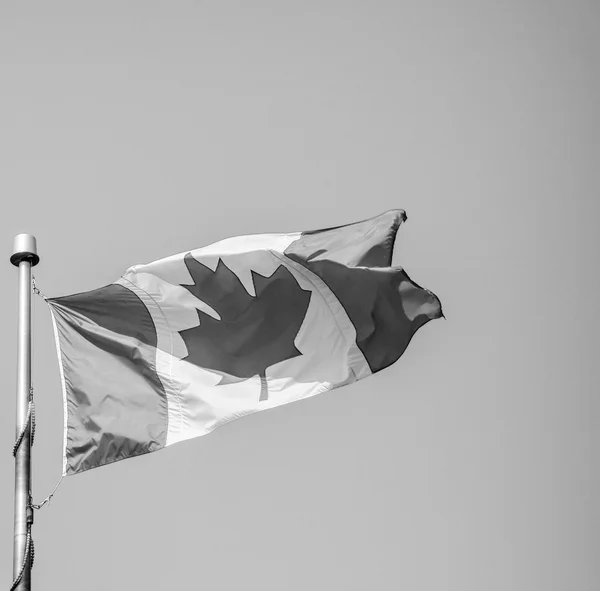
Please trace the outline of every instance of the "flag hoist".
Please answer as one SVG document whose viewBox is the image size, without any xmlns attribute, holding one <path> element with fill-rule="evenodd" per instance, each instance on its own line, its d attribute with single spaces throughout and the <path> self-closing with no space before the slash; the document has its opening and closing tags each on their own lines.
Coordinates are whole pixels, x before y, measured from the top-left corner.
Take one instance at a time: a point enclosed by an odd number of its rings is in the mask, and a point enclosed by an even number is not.
<svg viewBox="0 0 600 591">
<path fill-rule="evenodd" d="M 31 456 L 33 409 L 31 381 L 31 311 L 32 277 L 31 268 L 39 263 L 35 236 L 27 234 L 21 234 L 15 237 L 13 253 L 10 259 L 11 263 L 18 267 L 18 327 L 17 364 L 16 440 L 14 449 L 15 463 L 14 537 L 13 564 L 14 581 L 12 589 L 16 591 L 29 591 L 31 587 L 31 568 L 33 560 L 33 543 L 31 537 L 31 529 L 33 521 L 33 509 L 31 499 Z"/>
</svg>

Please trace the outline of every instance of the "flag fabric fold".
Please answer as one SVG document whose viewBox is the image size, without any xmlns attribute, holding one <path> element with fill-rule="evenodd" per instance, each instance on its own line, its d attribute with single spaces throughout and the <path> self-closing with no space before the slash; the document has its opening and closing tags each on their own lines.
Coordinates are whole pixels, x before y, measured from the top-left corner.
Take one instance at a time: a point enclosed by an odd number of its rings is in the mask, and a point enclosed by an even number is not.
<svg viewBox="0 0 600 591">
<path fill-rule="evenodd" d="M 84 293 L 49 299 L 55 330 L 65 405 L 64 474 L 71 474 L 163 448 L 174 443 L 205 434 L 234 419 L 355 382 L 389 366 L 401 356 L 416 331 L 427 322 L 442 315 L 439 298 L 413 282 L 401 267 L 392 267 L 393 246 L 398 228 L 407 216 L 400 209 L 357 223 L 313 232 L 240 236 L 132 268 L 113 284 Z"/>
</svg>

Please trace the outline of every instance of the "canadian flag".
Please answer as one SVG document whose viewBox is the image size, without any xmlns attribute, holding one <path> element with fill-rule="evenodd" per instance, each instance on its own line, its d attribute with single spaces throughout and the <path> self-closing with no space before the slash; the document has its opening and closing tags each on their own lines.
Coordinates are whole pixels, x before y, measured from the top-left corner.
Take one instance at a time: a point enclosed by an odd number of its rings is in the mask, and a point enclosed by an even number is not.
<svg viewBox="0 0 600 591">
<path fill-rule="evenodd" d="M 65 407 L 64 474 L 71 474 L 156 450 L 180 441 L 203 435 L 236 418 L 314 395 L 365 378 L 397 361 L 420 326 L 443 315 L 438 297 L 413 282 L 401 267 L 391 267 L 395 235 L 407 215 L 400 209 L 357 223 L 318 231 L 236 237 L 129 269 L 113 284 L 89 292 L 49 299 L 54 323 Z"/>
</svg>

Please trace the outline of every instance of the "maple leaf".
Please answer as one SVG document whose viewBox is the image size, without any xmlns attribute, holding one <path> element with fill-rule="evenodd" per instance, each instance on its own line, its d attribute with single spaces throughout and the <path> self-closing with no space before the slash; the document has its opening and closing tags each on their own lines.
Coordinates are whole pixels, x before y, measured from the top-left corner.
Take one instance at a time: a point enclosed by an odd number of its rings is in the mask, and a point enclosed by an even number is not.
<svg viewBox="0 0 600 591">
<path fill-rule="evenodd" d="M 199 326 L 180 331 L 189 353 L 184 359 L 200 367 L 213 370 L 224 375 L 219 385 L 240 381 L 259 375 L 261 379 L 261 401 L 269 398 L 265 369 L 279 362 L 302 355 L 293 344 L 306 315 L 312 292 L 301 289 L 293 274 L 282 264 L 269 277 L 251 271 L 256 296 L 249 294 L 238 277 L 219 259 L 215 272 L 188 253 L 183 259 L 193 280 L 194 285 L 182 285 L 196 297 L 207 304 L 219 314 L 220 321 L 198 310 Z"/>
</svg>

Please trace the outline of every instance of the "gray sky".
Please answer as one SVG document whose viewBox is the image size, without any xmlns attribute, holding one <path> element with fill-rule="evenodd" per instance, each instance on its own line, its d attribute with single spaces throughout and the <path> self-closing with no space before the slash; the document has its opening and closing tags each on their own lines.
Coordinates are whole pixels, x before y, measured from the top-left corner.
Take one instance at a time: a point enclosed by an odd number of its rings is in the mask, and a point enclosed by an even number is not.
<svg viewBox="0 0 600 591">
<path fill-rule="evenodd" d="M 35 270 L 40 288 L 53 297 L 110 284 L 129 266 L 244 233 L 299 231 L 353 222 L 399 206 L 409 218 L 400 231 L 395 258 L 416 281 L 440 295 L 447 318 L 424 326 L 397 365 L 360 383 L 232 423 L 203 438 L 65 479 L 51 505 L 36 514 L 34 588 L 47 590 L 164 589 L 256 590 L 587 591 L 600 587 L 598 435 L 599 332 L 597 227 L 600 210 L 600 5 L 595 1 L 375 1 L 63 2 L 0 2 L 0 232 L 5 253 L 0 300 L 4 410 L 0 416 L 0 582 L 8 588 L 11 580 L 16 303 L 16 270 L 8 263 L 13 235 L 25 231 L 37 235 L 42 262 Z M 61 471 L 62 405 L 49 313 L 39 298 L 35 306 L 35 378 L 38 427 L 34 458 L 34 495 L 38 502 L 51 490 Z"/>
</svg>

